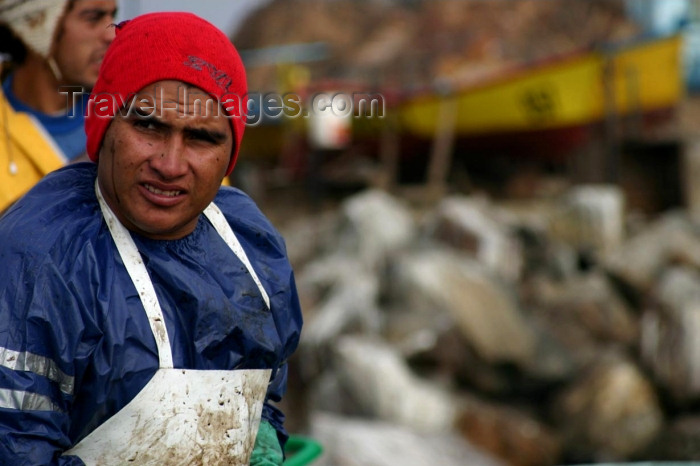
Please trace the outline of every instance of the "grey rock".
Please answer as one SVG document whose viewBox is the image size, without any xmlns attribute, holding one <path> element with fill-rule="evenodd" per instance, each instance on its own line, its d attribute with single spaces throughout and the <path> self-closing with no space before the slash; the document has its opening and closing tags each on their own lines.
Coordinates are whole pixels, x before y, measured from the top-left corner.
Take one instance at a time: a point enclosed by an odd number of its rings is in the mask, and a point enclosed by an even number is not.
<svg viewBox="0 0 700 466">
<path fill-rule="evenodd" d="M 380 270 L 389 256 L 407 247 L 417 235 L 417 227 L 410 209 L 404 202 L 383 191 L 374 189 L 355 195 L 345 200 L 341 206 L 342 222 L 336 245 L 338 250 L 355 257 L 369 270 Z"/>
<path fill-rule="evenodd" d="M 436 465 L 447 466 L 505 466 L 505 464 L 470 444 L 454 433 L 442 433 L 438 434 L 419 432 L 392 423 L 355 418 L 344 418 L 327 413 L 317 412 L 312 417 L 312 436 L 324 446 L 324 452 L 314 464 L 320 466 L 432 466 Z"/>
<path fill-rule="evenodd" d="M 472 198 L 461 196 L 452 196 L 440 202 L 426 222 L 425 228 L 430 236 L 454 248 L 468 253 L 495 275 L 507 281 L 517 281 L 521 276 L 523 264 L 521 245 L 511 231 L 509 223 L 503 218 L 508 214 L 484 198 Z"/>
<path fill-rule="evenodd" d="M 446 313 L 481 358 L 490 362 L 509 362 L 517 364 L 525 364 L 534 356 L 535 336 L 519 308 L 516 300 L 509 290 L 488 274 L 485 268 L 467 256 L 443 249 L 413 251 L 397 259 L 394 269 L 397 295 L 403 304 L 433 315 Z"/>
<path fill-rule="evenodd" d="M 587 452 L 598 461 L 621 461 L 645 449 L 661 431 L 663 424 L 663 415 L 653 386 L 641 372 L 634 363 L 619 357 L 606 357 L 586 371 L 569 387 L 560 395 L 554 404 L 554 415 L 566 440 L 568 448 L 574 452 Z"/>
<path fill-rule="evenodd" d="M 700 266 L 700 239 L 693 225 L 685 213 L 676 211 L 665 214 L 637 235 L 627 240 L 617 249 L 606 258 L 605 265 L 609 271 L 642 294 L 646 293 L 653 284 L 665 266 L 672 261 L 684 263 L 694 266 Z"/>
<path fill-rule="evenodd" d="M 397 351 L 377 338 L 344 336 L 338 340 L 335 350 L 335 366 L 344 388 L 370 417 L 400 425 L 419 431 L 428 432 L 449 432 L 454 424 L 457 399 L 449 390 L 431 381 L 417 378 Z"/>
<path fill-rule="evenodd" d="M 642 359 L 646 365 L 650 367 L 658 381 L 666 388 L 675 401 L 681 404 L 700 398 L 700 272 L 693 268 L 677 266 L 666 269 L 659 279 L 654 289 L 654 295 L 659 308 L 650 308 L 644 313 L 640 343 Z"/>
<path fill-rule="evenodd" d="M 559 437 L 552 428 L 539 421 L 534 415 L 507 405 L 500 405 L 489 403 L 470 397 L 466 402 L 457 419 L 457 430 L 472 444 L 479 447 L 513 466 L 545 466 L 558 464 L 562 443 Z"/>
</svg>

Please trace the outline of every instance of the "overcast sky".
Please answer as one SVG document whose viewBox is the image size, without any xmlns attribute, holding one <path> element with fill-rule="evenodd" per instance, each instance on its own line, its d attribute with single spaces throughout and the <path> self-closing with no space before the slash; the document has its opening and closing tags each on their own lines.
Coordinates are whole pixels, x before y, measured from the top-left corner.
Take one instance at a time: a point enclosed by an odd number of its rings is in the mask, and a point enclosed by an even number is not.
<svg viewBox="0 0 700 466">
<path fill-rule="evenodd" d="M 229 36 L 234 32 L 246 15 L 256 8 L 266 4 L 270 0 L 141 0 L 124 0 L 119 2 L 119 20 L 127 19 L 144 13 L 158 11 L 189 11 L 195 13 L 213 23 Z"/>
</svg>

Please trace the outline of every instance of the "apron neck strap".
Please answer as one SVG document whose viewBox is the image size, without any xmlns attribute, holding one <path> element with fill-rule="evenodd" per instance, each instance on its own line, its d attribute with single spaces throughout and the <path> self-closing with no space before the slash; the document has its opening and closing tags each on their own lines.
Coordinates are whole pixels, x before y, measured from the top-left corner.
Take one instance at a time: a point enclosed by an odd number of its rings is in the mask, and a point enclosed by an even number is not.
<svg viewBox="0 0 700 466">
<path fill-rule="evenodd" d="M 251 277 L 254 281 L 259 290 L 268 309 L 270 309 L 270 302 L 269 297 L 260 280 L 250 262 L 245 252 L 230 226 L 220 209 L 212 202 L 203 212 L 226 243 L 239 260 L 244 264 Z"/>
<path fill-rule="evenodd" d="M 167 330 L 160 305 L 153 285 L 142 258 L 130 234 L 117 218 L 105 201 L 102 195 L 97 179 L 95 179 L 95 190 L 102 213 L 126 269 L 137 291 L 149 321 L 150 327 L 157 345 L 160 364 L 160 368 L 172 368 L 173 364 L 171 347 Z"/>
</svg>

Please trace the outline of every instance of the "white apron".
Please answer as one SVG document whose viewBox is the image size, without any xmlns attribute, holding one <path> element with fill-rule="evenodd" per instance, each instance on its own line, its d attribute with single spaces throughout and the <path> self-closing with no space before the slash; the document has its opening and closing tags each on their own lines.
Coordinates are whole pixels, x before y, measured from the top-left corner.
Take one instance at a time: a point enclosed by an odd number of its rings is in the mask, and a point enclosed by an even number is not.
<svg viewBox="0 0 700 466">
<path fill-rule="evenodd" d="M 160 364 L 159 370 L 134 399 L 65 454 L 79 456 L 88 466 L 95 465 L 248 465 L 260 422 L 263 403 L 270 377 L 271 370 L 189 370 L 173 368 L 171 348 L 162 312 L 149 275 L 131 236 L 104 201 L 96 181 L 95 188 L 102 212 L 126 268 L 140 296 L 158 347 Z M 269 309 L 269 298 L 236 237 L 218 207 L 212 202 L 204 212 L 218 232 L 249 271 Z"/>
</svg>

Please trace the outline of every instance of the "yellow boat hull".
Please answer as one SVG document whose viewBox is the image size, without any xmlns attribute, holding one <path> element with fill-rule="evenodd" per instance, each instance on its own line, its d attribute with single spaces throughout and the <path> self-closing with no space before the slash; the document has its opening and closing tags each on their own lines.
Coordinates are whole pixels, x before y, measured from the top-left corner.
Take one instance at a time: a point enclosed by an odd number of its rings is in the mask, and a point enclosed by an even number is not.
<svg viewBox="0 0 700 466">
<path fill-rule="evenodd" d="M 601 52 L 590 52 L 519 71 L 480 86 L 457 90 L 448 96 L 426 95 L 409 99 L 399 106 L 399 118 L 402 128 L 418 136 L 431 137 L 435 135 L 443 106 L 449 102 L 456 107 L 454 128 L 457 135 L 473 135 L 562 128 L 593 123 L 602 120 L 610 112 L 621 115 L 637 112 L 644 113 L 672 107 L 682 98 L 684 91 L 680 52 L 680 37 L 672 37 L 642 44 L 606 55 Z"/>
</svg>

